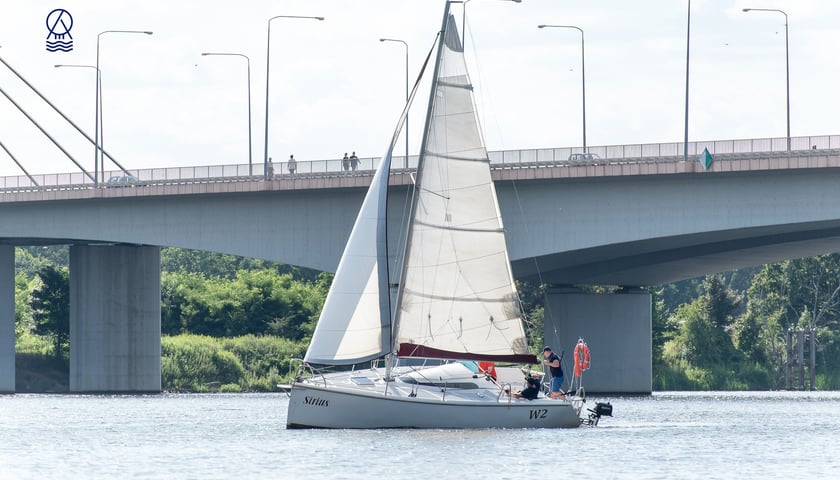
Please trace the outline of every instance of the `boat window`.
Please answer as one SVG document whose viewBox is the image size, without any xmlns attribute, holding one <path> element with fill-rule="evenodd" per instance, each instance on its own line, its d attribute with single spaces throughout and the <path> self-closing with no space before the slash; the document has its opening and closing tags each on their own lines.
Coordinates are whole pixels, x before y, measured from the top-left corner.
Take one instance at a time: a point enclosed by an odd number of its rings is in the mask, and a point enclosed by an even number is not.
<svg viewBox="0 0 840 480">
<path fill-rule="evenodd" d="M 473 373 L 479 373 L 479 368 L 476 362 L 474 361 L 461 361 L 457 362 L 460 363 L 470 370 Z"/>
</svg>

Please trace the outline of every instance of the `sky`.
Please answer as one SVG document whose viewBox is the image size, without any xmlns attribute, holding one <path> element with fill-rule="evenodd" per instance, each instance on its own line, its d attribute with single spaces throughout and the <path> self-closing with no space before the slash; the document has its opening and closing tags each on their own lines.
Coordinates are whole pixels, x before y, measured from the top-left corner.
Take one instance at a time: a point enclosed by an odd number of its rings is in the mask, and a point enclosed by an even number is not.
<svg viewBox="0 0 840 480">
<path fill-rule="evenodd" d="M 409 76 L 413 82 L 440 26 L 444 0 L 144 0 L 4 1 L 0 7 L 0 56 L 92 138 L 94 129 L 96 81 L 94 68 L 54 68 L 55 64 L 95 66 L 98 37 L 101 76 L 103 148 L 128 169 L 249 163 L 249 106 L 252 163 L 261 165 L 264 157 L 268 18 L 276 16 L 323 16 L 324 20 L 282 18 L 271 21 L 268 153 L 277 163 L 292 154 L 299 160 L 335 159 L 352 150 L 362 158 L 382 155 L 404 105 L 407 49 L 400 43 L 378 41 L 384 37 L 407 42 Z M 685 128 L 687 0 L 521 0 L 470 0 L 466 7 L 466 51 L 485 140 L 489 150 L 582 146 L 582 86 L 586 94 L 586 139 L 589 146 L 683 141 Z M 785 17 L 779 12 L 742 12 L 743 8 L 782 9 L 789 17 L 791 136 L 839 134 L 840 100 L 835 85 L 839 76 L 840 2 L 817 0 L 694 0 L 690 6 L 689 141 L 786 136 Z M 4 97 L 0 95 L 0 141 L 30 173 L 77 172 L 81 170 Z M 0 63 L 0 86 L 87 170 L 93 171 L 93 147 Z M 47 14 L 60 7 L 72 14 L 72 52 L 48 52 Z M 409 117 L 409 151 L 417 154 L 429 88 L 423 85 Z M 573 25 L 584 29 L 585 75 L 582 79 L 580 32 L 567 28 L 537 28 L 538 24 Z M 0 149 L 0 175 L 21 175 L 11 158 Z M 100 32 L 108 30 L 153 31 L 152 35 Z M 248 56 L 202 56 L 201 52 L 234 53 Z M 462 5 L 453 5 L 452 10 L 460 24 Z M 402 139 L 395 153 L 405 151 Z"/>
</svg>

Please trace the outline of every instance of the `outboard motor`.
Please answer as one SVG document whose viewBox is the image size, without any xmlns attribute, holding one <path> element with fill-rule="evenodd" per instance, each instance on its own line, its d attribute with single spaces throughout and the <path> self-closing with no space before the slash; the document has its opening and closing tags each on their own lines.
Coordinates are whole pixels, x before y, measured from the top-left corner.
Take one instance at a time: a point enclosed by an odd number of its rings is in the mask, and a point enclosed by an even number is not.
<svg viewBox="0 0 840 480">
<path fill-rule="evenodd" d="M 594 408 L 586 410 L 590 412 L 586 421 L 587 426 L 597 426 L 601 416 L 612 416 L 612 407 L 611 403 L 607 402 L 597 402 Z"/>
</svg>

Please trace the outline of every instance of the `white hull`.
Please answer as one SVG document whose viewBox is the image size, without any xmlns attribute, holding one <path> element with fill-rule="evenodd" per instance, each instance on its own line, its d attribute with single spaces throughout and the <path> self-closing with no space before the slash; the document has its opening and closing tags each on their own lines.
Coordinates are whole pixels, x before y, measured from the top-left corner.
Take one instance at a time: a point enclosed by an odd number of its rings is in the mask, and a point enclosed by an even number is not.
<svg viewBox="0 0 840 480">
<path fill-rule="evenodd" d="M 293 383 L 287 418 L 287 428 L 348 428 L 361 429 L 394 428 L 577 428 L 581 423 L 579 416 L 582 400 L 553 400 L 543 397 L 533 400 L 511 398 L 502 392 L 500 387 L 482 378 L 476 381 L 487 383 L 474 388 L 448 388 L 414 385 L 398 380 L 387 382 L 369 372 L 347 372 L 314 377 Z"/>
</svg>

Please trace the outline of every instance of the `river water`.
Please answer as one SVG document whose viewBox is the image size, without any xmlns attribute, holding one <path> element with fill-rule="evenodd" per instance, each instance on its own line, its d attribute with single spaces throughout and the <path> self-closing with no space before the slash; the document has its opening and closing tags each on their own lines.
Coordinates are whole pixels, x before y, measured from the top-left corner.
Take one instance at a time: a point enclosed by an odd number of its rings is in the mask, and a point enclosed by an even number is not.
<svg viewBox="0 0 840 480">
<path fill-rule="evenodd" d="M 586 405 L 592 407 L 595 401 L 611 401 L 615 416 L 603 418 L 599 427 L 570 430 L 382 430 L 360 431 L 285 430 L 286 394 L 233 394 L 129 396 L 19 395 L 0 396 L 0 479 L 99 478 L 180 479 L 301 479 L 473 479 L 584 478 L 595 479 L 628 478 L 636 479 L 833 478 L 840 473 L 840 392 L 716 392 L 708 393 L 657 393 L 649 397 L 590 398 Z"/>
</svg>

